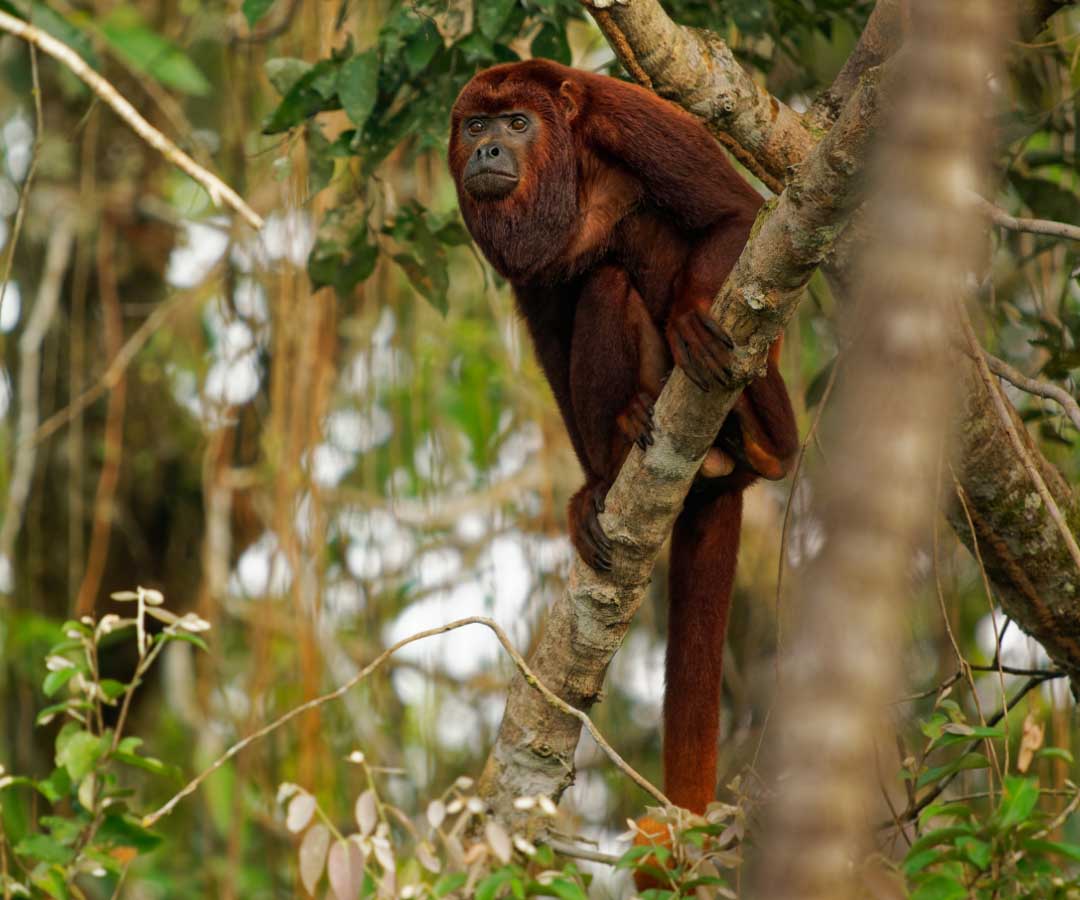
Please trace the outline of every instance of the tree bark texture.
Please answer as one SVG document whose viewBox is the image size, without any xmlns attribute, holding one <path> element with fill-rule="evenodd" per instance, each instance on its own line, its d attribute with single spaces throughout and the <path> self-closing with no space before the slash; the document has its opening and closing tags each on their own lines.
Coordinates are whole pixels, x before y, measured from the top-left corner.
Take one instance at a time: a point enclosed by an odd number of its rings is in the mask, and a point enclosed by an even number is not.
<svg viewBox="0 0 1080 900">
<path fill-rule="evenodd" d="M 948 365 L 955 295 L 976 262 L 986 228 L 962 195 L 979 184 L 985 82 L 995 58 L 992 0 L 968 0 L 962 4 L 914 1 L 909 46 L 895 61 L 899 85 L 887 112 L 890 125 L 876 163 L 868 202 L 871 240 L 857 269 L 853 334 L 827 424 L 832 431 L 828 461 L 810 477 L 824 549 L 800 571 L 795 605 L 797 621 L 771 738 L 768 782 L 781 785 L 770 809 L 751 896 L 765 900 L 845 900 L 866 895 L 854 876 L 868 846 L 868 814 L 877 806 L 875 743 L 888 743 L 890 731 L 882 713 L 899 691 L 899 668 L 912 557 L 932 522 L 955 383 Z"/>
</svg>

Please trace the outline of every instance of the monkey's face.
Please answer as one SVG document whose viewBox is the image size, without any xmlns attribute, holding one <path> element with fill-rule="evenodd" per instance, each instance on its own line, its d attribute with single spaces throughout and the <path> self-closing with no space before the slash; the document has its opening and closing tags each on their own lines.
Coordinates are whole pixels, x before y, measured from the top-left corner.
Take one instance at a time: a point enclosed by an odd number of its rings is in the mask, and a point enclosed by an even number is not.
<svg viewBox="0 0 1080 900">
<path fill-rule="evenodd" d="M 462 175 L 462 186 L 475 201 L 498 200 L 511 194 L 519 185 L 529 152 L 535 143 L 542 126 L 535 113 L 527 110 L 509 110 L 495 115 L 471 115 L 463 119 L 459 137 L 463 151 L 467 151 L 467 159 Z"/>
</svg>

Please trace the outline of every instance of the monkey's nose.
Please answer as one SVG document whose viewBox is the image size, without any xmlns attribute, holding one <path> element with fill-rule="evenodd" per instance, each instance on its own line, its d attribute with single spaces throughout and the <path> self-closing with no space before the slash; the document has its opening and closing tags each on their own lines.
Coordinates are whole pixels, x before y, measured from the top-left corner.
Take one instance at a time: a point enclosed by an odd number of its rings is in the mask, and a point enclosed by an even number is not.
<svg viewBox="0 0 1080 900">
<path fill-rule="evenodd" d="M 503 152 L 499 144 L 495 143 L 489 143 L 477 148 L 476 156 L 479 161 L 497 159 Z"/>
</svg>

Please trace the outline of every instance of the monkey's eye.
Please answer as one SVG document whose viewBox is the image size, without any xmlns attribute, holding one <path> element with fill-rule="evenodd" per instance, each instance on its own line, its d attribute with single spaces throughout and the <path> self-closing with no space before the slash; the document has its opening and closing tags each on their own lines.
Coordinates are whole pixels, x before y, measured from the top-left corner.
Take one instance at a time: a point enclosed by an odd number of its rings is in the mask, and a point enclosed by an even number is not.
<svg viewBox="0 0 1080 900">
<path fill-rule="evenodd" d="M 485 128 L 485 124 L 483 120 L 477 119 L 472 119 L 467 124 L 467 130 L 470 135 L 479 135 Z"/>
<path fill-rule="evenodd" d="M 528 127 L 529 123 L 527 119 L 523 116 L 513 116 L 510 122 L 509 126 L 512 131 L 520 133 L 525 131 Z"/>
</svg>

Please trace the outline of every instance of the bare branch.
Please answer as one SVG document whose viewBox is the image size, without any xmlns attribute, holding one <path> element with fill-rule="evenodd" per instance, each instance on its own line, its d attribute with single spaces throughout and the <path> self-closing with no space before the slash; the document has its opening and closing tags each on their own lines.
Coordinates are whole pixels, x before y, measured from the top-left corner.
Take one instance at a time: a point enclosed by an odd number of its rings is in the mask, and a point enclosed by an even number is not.
<svg viewBox="0 0 1080 900">
<path fill-rule="evenodd" d="M 57 218 L 49 238 L 41 280 L 32 312 L 19 339 L 20 368 L 19 379 L 19 408 L 16 432 L 16 448 L 5 513 L 0 531 L 0 557 L 10 560 L 15 540 L 22 523 L 26 501 L 30 491 L 36 454 L 34 443 L 29 439 L 36 429 L 39 412 L 39 384 L 41 368 L 41 348 L 56 311 L 75 236 L 75 214 L 64 210 Z"/>
<path fill-rule="evenodd" d="M 0 10 L 0 29 L 21 38 L 64 64 L 110 107 L 145 141 L 157 150 L 170 162 L 179 168 L 204 187 L 215 204 L 227 206 L 238 213 L 255 229 L 261 229 L 264 221 L 235 191 L 215 175 L 199 165 L 168 138 L 146 121 L 112 84 L 96 72 L 70 47 L 30 24 Z"/>
<path fill-rule="evenodd" d="M 991 372 L 1006 380 L 1018 388 L 1030 394 L 1054 401 L 1060 405 L 1076 429 L 1080 431 L 1080 406 L 1070 393 L 1060 386 L 1039 380 L 1025 375 L 1007 363 L 983 350 L 984 356 Z"/>
<path fill-rule="evenodd" d="M 670 804 L 664 794 L 625 762 L 603 736 L 585 713 L 572 707 L 556 695 L 537 678 L 504 631 L 494 620 L 480 615 L 461 619 L 405 637 L 389 647 L 338 688 L 295 707 L 278 718 L 235 743 L 223 754 L 158 809 L 143 818 L 143 826 L 150 827 L 163 816 L 170 814 L 180 801 L 195 791 L 207 778 L 244 749 L 301 715 L 340 698 L 382 666 L 400 649 L 415 642 L 473 624 L 481 625 L 491 630 L 512 659 L 527 684 L 542 695 L 545 701 L 563 713 L 573 717 L 588 729 L 590 734 L 609 759 L 640 787 L 665 807 Z"/>
<path fill-rule="evenodd" d="M 613 3 L 609 0 L 582 0 L 625 67 L 640 83 L 673 100 L 704 120 L 715 136 L 776 194 L 780 192 L 791 168 L 805 158 L 815 142 L 798 113 L 764 90 L 737 62 L 729 47 L 715 34 L 681 27 L 670 19 L 658 0 L 636 0 Z"/>
<path fill-rule="evenodd" d="M 981 197 L 975 195 L 973 199 L 980 211 L 985 215 L 996 225 L 1010 230 L 1059 237 L 1075 241 L 1080 241 L 1080 227 L 1073 225 L 1044 219 L 1022 218 L 1013 217 L 993 204 Z"/>
</svg>

